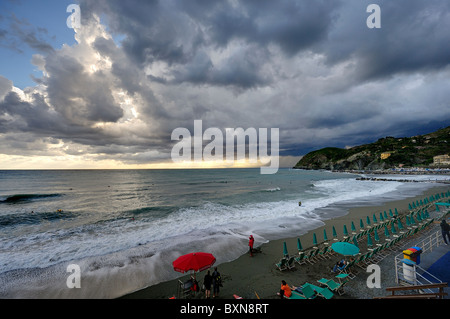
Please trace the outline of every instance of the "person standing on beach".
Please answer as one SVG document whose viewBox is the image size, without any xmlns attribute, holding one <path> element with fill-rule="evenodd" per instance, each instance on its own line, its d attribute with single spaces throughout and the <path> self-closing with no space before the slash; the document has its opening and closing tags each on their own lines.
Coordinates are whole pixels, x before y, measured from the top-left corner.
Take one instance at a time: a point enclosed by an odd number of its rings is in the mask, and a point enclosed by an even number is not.
<svg viewBox="0 0 450 319">
<path fill-rule="evenodd" d="M 250 235 L 249 240 L 249 248 L 250 256 L 254 257 L 253 256 L 253 253 L 254 239 L 252 235 Z"/>
<path fill-rule="evenodd" d="M 218 297 L 220 289 L 220 286 L 222 286 L 222 282 L 220 274 L 217 269 L 217 267 L 215 267 L 212 276 L 213 294 L 213 298 Z"/>
<path fill-rule="evenodd" d="M 212 276 L 210 274 L 210 270 L 208 270 L 206 275 L 205 275 L 203 283 L 204 283 L 205 289 L 205 298 L 208 299 L 210 298 L 210 293 L 212 282 Z"/>
<path fill-rule="evenodd" d="M 449 245 L 450 242 L 450 225 L 448 224 L 447 223 L 445 219 L 443 219 L 440 224 L 442 232 L 442 234 L 444 241 L 446 245 Z M 447 242 L 447 238 L 449 241 L 449 242 Z"/>
</svg>

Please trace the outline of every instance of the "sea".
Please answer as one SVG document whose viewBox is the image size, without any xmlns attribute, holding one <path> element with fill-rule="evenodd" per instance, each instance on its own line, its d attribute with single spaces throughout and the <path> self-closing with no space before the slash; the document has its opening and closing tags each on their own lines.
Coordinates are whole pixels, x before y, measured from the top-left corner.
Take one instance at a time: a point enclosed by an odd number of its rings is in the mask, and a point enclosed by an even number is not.
<svg viewBox="0 0 450 319">
<path fill-rule="evenodd" d="M 323 225 L 325 220 L 345 215 L 348 207 L 375 204 L 415 196 L 422 193 L 425 188 L 435 186 L 434 180 L 449 178 L 444 176 L 392 175 L 389 181 L 363 181 L 356 179 L 362 175 L 321 171 L 282 169 L 271 175 L 261 175 L 259 169 L 181 169 L 173 170 L 38 170 L 0 171 L 0 298 L 115 298 L 140 289 L 176 278 L 183 274 L 174 271 L 171 262 L 181 255 L 198 251 L 211 252 L 216 258 L 216 265 L 233 260 L 246 253 L 248 236 L 252 234 L 257 245 L 276 239 L 299 236 Z M 404 182 L 405 178 L 421 181 L 417 183 Z"/>
</svg>

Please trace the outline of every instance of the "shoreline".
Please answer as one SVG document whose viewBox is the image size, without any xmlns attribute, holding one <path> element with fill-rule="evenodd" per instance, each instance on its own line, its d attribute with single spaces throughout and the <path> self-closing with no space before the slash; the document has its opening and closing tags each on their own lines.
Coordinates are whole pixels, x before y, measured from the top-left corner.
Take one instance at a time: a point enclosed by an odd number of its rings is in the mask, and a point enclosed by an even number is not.
<svg viewBox="0 0 450 319">
<path fill-rule="evenodd" d="M 281 280 L 285 280 L 290 285 L 298 286 L 308 282 L 316 285 L 318 280 L 324 276 L 331 278 L 335 275 L 330 273 L 332 266 L 341 258 L 336 255 L 329 259 L 314 264 L 298 265 L 292 270 L 279 271 L 275 265 L 283 255 L 283 242 L 286 242 L 289 255 L 298 255 L 297 244 L 297 238 L 300 238 L 304 250 L 313 245 L 313 234 L 316 234 L 319 244 L 323 239 L 323 232 L 325 228 L 330 244 L 332 243 L 332 227 L 334 226 L 338 234 L 338 238 L 341 240 L 344 224 L 351 233 L 350 225 L 353 221 L 358 232 L 360 218 L 366 225 L 366 216 L 371 217 L 375 212 L 378 219 L 379 212 L 397 209 L 400 214 L 409 211 L 408 204 L 414 201 L 439 193 L 448 191 L 448 186 L 442 185 L 434 185 L 428 187 L 418 195 L 402 199 L 394 200 L 389 199 L 379 204 L 356 205 L 348 202 L 332 205 L 331 209 L 342 209 L 346 213 L 337 217 L 322 220 L 324 225 L 299 236 L 272 240 L 263 244 L 255 243 L 255 247 L 261 248 L 261 253 L 257 253 L 252 257 L 247 253 L 242 255 L 235 260 L 216 265 L 223 278 L 223 286 L 219 295 L 218 299 L 234 299 L 233 295 L 235 294 L 245 299 L 277 299 L 276 293 L 279 289 Z M 124 295 L 118 298 L 125 299 L 167 299 L 177 295 L 178 280 L 185 281 L 189 278 L 189 273 L 181 277 L 153 285 Z M 336 298 L 349 298 L 360 299 L 362 295 L 367 296 L 361 298 L 373 298 L 368 296 L 380 296 L 385 295 L 384 288 L 392 286 L 388 279 L 389 284 L 385 285 L 378 289 L 363 293 L 359 292 Z M 196 274 L 197 280 L 201 283 L 207 271 L 203 271 Z M 195 299 L 203 299 L 204 293 L 199 292 Z M 353 279 L 352 284 L 359 281 Z"/>
</svg>

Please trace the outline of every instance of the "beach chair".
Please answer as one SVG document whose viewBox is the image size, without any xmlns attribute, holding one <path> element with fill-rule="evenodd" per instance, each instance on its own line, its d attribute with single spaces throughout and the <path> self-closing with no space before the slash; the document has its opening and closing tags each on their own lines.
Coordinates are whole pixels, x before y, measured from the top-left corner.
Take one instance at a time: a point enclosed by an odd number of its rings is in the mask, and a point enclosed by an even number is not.
<svg viewBox="0 0 450 319">
<path fill-rule="evenodd" d="M 287 267 L 288 259 L 285 257 L 283 257 L 279 262 L 274 265 L 281 271 L 285 270 L 289 267 Z"/>
<path fill-rule="evenodd" d="M 297 262 L 300 266 L 301 265 L 306 263 L 305 258 L 306 255 L 302 252 L 298 254 L 300 255 L 298 257 L 297 255 L 294 259 L 296 263 Z"/>
<path fill-rule="evenodd" d="M 303 296 L 307 299 L 315 299 L 317 296 L 317 294 L 311 286 L 311 285 L 306 283 L 306 284 L 302 286 L 302 290 Z"/>
<path fill-rule="evenodd" d="M 303 295 L 297 291 L 293 290 L 291 296 L 288 298 L 286 299 L 309 299 L 307 298 Z"/>
<path fill-rule="evenodd" d="M 331 299 L 334 295 L 332 291 L 331 291 L 326 287 L 320 287 L 309 283 L 305 283 L 302 287 L 302 291 L 304 292 L 306 288 L 306 290 L 308 294 L 311 294 L 310 290 L 312 289 L 312 290 L 315 294 L 315 296 L 318 296 L 327 299 Z"/>
<path fill-rule="evenodd" d="M 332 292 L 336 292 L 340 295 L 343 295 L 344 293 L 344 292 L 343 288 L 347 281 L 345 281 L 342 283 L 338 283 L 331 279 L 326 282 L 326 284 L 327 288 Z"/>
<path fill-rule="evenodd" d="M 295 256 L 292 256 L 288 258 L 287 263 L 286 265 L 288 269 L 291 269 L 295 268 Z"/>
</svg>

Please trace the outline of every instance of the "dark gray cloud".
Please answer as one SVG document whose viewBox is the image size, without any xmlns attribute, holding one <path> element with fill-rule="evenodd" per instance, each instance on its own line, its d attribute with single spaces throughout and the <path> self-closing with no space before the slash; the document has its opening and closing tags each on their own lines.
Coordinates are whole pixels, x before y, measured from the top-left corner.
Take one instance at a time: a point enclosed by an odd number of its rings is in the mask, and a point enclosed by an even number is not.
<svg viewBox="0 0 450 319">
<path fill-rule="evenodd" d="M 280 128 L 281 155 L 300 155 L 316 147 L 354 145 L 373 141 L 385 135 L 406 136 L 434 130 L 449 123 L 450 45 L 447 34 L 450 27 L 450 3 L 446 0 L 419 0 L 377 1 L 382 11 L 381 29 L 369 29 L 366 25 L 368 0 L 335 1 L 203 0 L 127 1 L 111 0 L 81 1 L 82 27 L 76 32 L 77 44 L 56 50 L 46 45 L 46 30 L 20 23 L 20 19 L 5 32 L 0 29 L 0 40 L 12 34 L 41 54 L 33 56 L 33 62 L 44 74 L 26 94 L 26 98 L 13 91 L 11 81 L 0 76 L 0 129 L 2 142 L 20 148 L 20 139 L 24 140 L 23 148 L 31 149 L 32 140 L 50 143 L 61 140 L 67 145 L 66 154 L 101 154 L 101 158 L 133 163 L 157 161 L 168 157 L 173 143 L 170 139 L 171 131 L 179 126 L 192 130 L 194 119 L 202 119 L 205 127 Z"/>
</svg>

